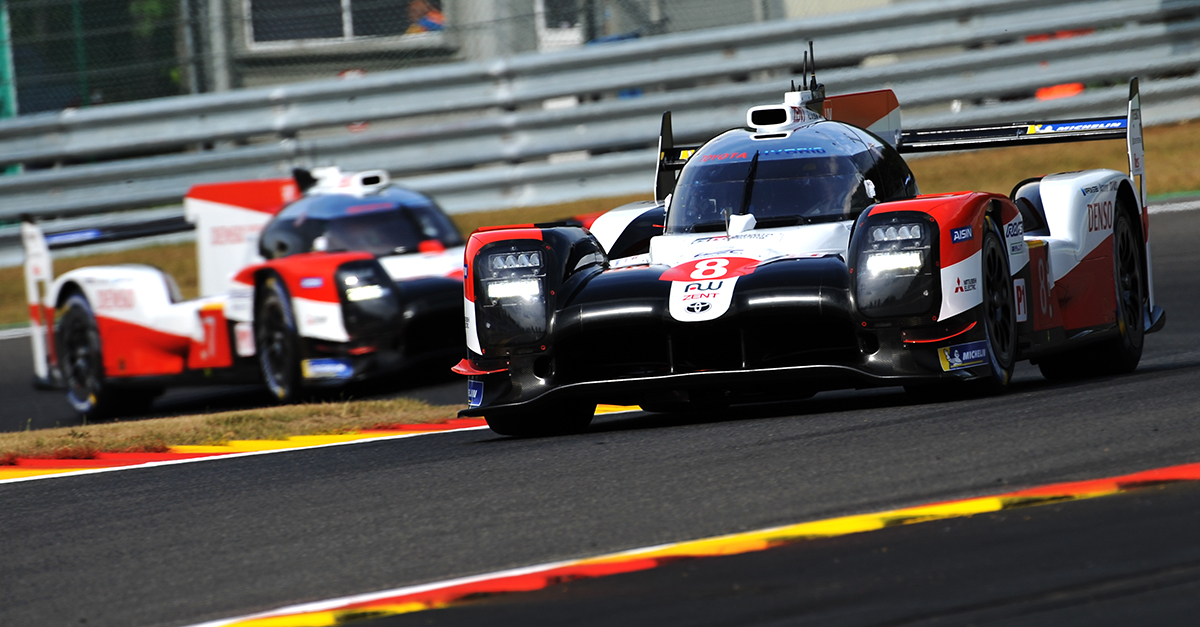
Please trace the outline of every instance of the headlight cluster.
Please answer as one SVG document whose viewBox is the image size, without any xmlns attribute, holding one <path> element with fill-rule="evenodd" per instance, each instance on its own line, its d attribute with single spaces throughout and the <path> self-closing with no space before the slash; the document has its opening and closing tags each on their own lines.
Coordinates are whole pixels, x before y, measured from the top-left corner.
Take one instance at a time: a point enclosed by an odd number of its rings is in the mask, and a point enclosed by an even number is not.
<svg viewBox="0 0 1200 627">
<path fill-rule="evenodd" d="M 481 339 L 485 345 L 495 348 L 539 342 L 547 330 L 549 317 L 547 309 L 545 289 L 547 254 L 545 250 L 520 250 L 516 246 L 500 244 L 505 250 L 494 249 L 476 261 L 477 286 L 476 293 L 484 296 L 476 302 L 480 307 L 480 329 Z"/>
<path fill-rule="evenodd" d="M 935 225 L 928 217 L 921 214 L 891 213 L 869 218 L 858 236 L 856 287 L 857 307 L 867 317 L 906 317 L 926 314 L 936 300 L 934 270 L 931 261 Z"/>
<path fill-rule="evenodd" d="M 364 260 L 343 264 L 334 275 L 335 287 L 341 292 L 343 299 L 343 318 L 348 332 L 356 338 L 381 333 L 392 333 L 397 331 L 399 308 L 393 282 L 376 260 Z"/>
</svg>

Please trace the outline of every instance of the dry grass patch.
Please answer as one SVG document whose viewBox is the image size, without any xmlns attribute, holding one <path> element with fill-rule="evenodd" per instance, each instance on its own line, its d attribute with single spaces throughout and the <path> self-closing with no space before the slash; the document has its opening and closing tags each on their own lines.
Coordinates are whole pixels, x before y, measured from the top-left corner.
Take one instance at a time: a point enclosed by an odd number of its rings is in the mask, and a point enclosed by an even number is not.
<svg viewBox="0 0 1200 627">
<path fill-rule="evenodd" d="M 461 406 L 433 406 L 411 399 L 390 399 L 320 403 L 272 407 L 198 415 L 119 422 L 11 433 L 0 433 L 0 465 L 13 464 L 18 457 L 73 459 L 88 459 L 100 452 L 164 452 L 174 445 L 217 445 L 233 440 L 281 440 L 293 435 L 331 435 L 401 424 L 434 423 L 454 418 Z"/>
</svg>

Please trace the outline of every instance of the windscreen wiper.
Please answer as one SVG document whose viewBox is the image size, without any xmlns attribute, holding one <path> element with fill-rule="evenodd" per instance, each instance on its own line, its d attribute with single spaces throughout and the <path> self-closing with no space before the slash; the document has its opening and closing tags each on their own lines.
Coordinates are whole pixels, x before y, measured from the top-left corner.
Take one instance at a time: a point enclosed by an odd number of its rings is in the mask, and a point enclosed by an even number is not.
<svg viewBox="0 0 1200 627">
<path fill-rule="evenodd" d="M 750 202 L 752 196 L 759 158 L 759 151 L 756 150 L 755 154 L 752 159 L 750 165 L 749 170 L 744 187 L 744 192 L 740 209 L 737 215 L 746 215 Z"/>
</svg>

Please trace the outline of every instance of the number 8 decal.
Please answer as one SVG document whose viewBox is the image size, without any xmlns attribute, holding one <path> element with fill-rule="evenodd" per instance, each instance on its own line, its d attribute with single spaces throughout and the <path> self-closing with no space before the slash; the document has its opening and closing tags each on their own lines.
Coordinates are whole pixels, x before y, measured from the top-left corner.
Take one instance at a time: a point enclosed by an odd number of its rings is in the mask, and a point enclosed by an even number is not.
<svg viewBox="0 0 1200 627">
<path fill-rule="evenodd" d="M 727 267 L 730 263 L 728 259 L 720 258 L 702 260 L 695 264 L 695 270 L 690 274 L 690 278 L 695 280 L 706 279 L 712 279 L 724 276 L 728 272 Z"/>
</svg>

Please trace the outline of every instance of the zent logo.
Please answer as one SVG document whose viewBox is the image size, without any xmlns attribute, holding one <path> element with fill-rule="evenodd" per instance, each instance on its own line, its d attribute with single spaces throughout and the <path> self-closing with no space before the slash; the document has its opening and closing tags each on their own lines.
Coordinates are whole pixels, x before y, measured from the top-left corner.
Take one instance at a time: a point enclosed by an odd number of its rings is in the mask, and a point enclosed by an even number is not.
<svg viewBox="0 0 1200 627">
<path fill-rule="evenodd" d="M 971 240 L 973 239 L 973 231 L 971 226 L 967 226 L 951 230 L 951 239 L 952 243 L 959 243 Z"/>
</svg>

